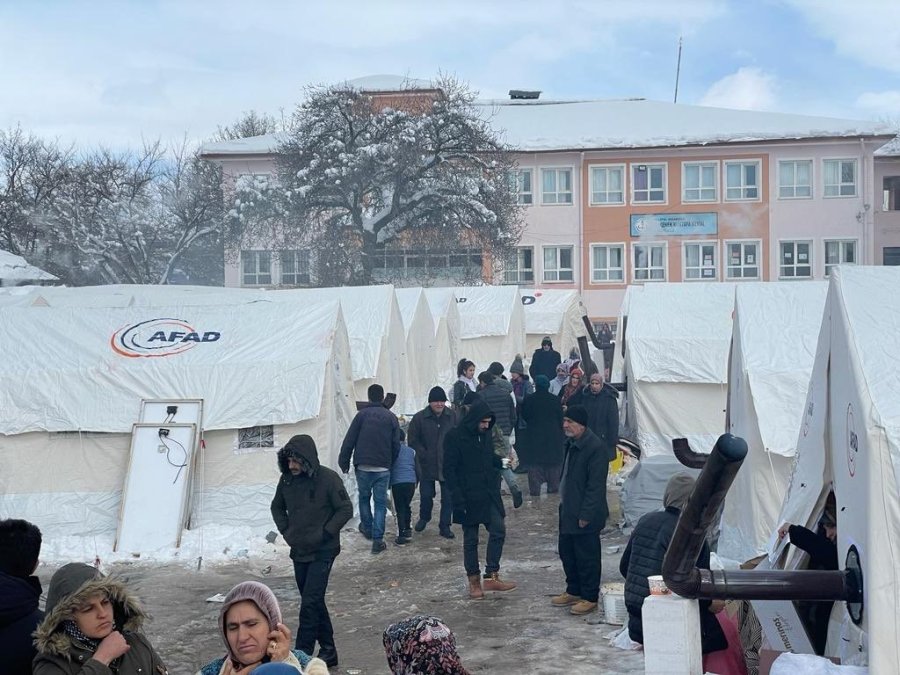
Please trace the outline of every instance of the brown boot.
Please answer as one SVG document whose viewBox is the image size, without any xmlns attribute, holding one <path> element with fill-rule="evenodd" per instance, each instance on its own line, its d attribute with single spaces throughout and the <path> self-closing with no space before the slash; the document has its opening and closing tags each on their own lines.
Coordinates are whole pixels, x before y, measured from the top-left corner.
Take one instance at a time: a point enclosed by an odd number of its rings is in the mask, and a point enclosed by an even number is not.
<svg viewBox="0 0 900 675">
<path fill-rule="evenodd" d="M 483 583 L 483 587 L 484 591 L 494 591 L 503 592 L 512 590 L 516 588 L 516 582 L 502 581 L 499 577 L 499 573 L 495 572 L 490 574 L 489 578 L 486 578 Z"/>
<path fill-rule="evenodd" d="M 470 599 L 484 599 L 484 592 L 482 587 L 480 574 L 468 575 L 469 589 L 468 591 Z"/>
</svg>

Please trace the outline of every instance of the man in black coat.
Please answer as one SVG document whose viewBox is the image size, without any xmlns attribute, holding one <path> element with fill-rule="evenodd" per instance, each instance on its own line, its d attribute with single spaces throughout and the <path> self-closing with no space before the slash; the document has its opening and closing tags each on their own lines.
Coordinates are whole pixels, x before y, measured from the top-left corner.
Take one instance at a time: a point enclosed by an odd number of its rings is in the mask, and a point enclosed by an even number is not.
<svg viewBox="0 0 900 675">
<path fill-rule="evenodd" d="M 541 344 L 541 348 L 534 351 L 529 369 L 529 373 L 534 380 L 539 375 L 545 375 L 551 381 L 556 375 L 556 368 L 561 362 L 561 355 L 553 349 L 552 341 L 549 336 L 544 336 Z"/>
<path fill-rule="evenodd" d="M 600 440 L 609 461 L 616 459 L 616 447 L 619 429 L 618 392 L 611 386 L 605 384 L 603 374 L 595 373 L 591 375 L 589 384 L 580 392 L 570 399 L 570 404 L 583 405 L 587 411 L 588 421 L 588 427 Z"/>
<path fill-rule="evenodd" d="M 566 578 L 566 591 L 550 600 L 554 606 L 569 606 L 572 614 L 581 616 L 597 610 L 600 578 L 600 545 L 599 534 L 605 525 L 608 515 L 606 496 L 606 482 L 609 464 L 599 439 L 587 426 L 587 412 L 581 405 L 567 406 L 563 424 L 564 432 L 567 438 L 563 472 L 560 485 L 559 536 L 558 550 Z"/>
<path fill-rule="evenodd" d="M 549 380 L 545 375 L 539 375 L 535 380 L 536 389 L 535 393 L 525 398 L 521 407 L 521 417 L 527 425 L 527 430 L 517 442 L 520 461 L 528 470 L 529 492 L 531 496 L 539 496 L 542 483 L 547 482 L 547 494 L 558 493 L 561 470 L 564 454 L 563 412 L 558 397 L 549 393 Z"/>
<path fill-rule="evenodd" d="M 42 540 L 41 532 L 35 525 L 23 519 L 0 520 L 0 655 L 1 671 L 6 675 L 31 675 L 33 660 L 36 654 L 32 634 L 44 618 L 44 613 L 38 609 L 41 590 L 40 580 L 33 574 L 37 567 Z"/>
<path fill-rule="evenodd" d="M 440 484 L 440 499 L 439 532 L 441 536 L 450 539 L 456 538 L 451 528 L 452 500 L 444 475 L 444 441 L 447 434 L 456 424 L 456 412 L 446 406 L 447 398 L 445 391 L 440 387 L 433 387 L 429 393 L 428 406 L 414 415 L 409 425 L 407 434 L 409 445 L 414 449 L 418 469 L 420 502 L 418 520 L 415 526 L 417 532 L 423 531 L 432 516 L 433 502 L 436 495 L 436 481 Z"/>
<path fill-rule="evenodd" d="M 629 635 L 633 641 L 643 644 L 642 615 L 642 606 L 645 598 L 650 595 L 648 577 L 661 574 L 663 561 L 675 529 L 681 511 L 686 504 L 694 487 L 694 479 L 686 474 L 677 474 L 668 481 L 664 495 L 664 510 L 646 514 L 640 519 L 633 532 L 620 561 L 620 572 L 625 579 L 625 602 L 629 617 L 628 625 Z M 727 640 L 715 615 L 709 612 L 711 601 L 703 600 L 699 601 L 702 650 L 703 654 L 727 648 Z M 709 569 L 710 553 L 708 545 L 704 543 L 696 565 L 702 569 Z"/>
<path fill-rule="evenodd" d="M 271 513 L 277 528 L 291 548 L 290 555 L 293 562 L 295 577 L 301 597 L 296 648 L 312 655 L 317 641 L 320 649 L 319 656 L 330 668 L 338 665 L 338 659 L 331 620 L 325 601 L 325 594 L 334 559 L 340 552 L 340 530 L 353 516 L 352 503 L 340 477 L 335 471 L 320 465 L 315 441 L 309 435 L 296 435 L 277 453 L 278 464 L 281 474 L 271 506 Z"/>
<path fill-rule="evenodd" d="M 516 587 L 516 583 L 503 581 L 499 578 L 500 560 L 505 539 L 505 512 L 500 493 L 500 474 L 504 461 L 493 452 L 492 429 L 495 417 L 485 400 L 478 399 L 473 403 L 460 423 L 446 437 L 444 447 L 444 476 L 452 492 L 453 521 L 463 526 L 463 538 L 464 564 L 469 583 L 469 598 L 482 600 L 485 591 L 508 591 Z M 484 583 L 482 587 L 478 550 L 480 525 L 484 525 L 488 534 Z"/>
</svg>

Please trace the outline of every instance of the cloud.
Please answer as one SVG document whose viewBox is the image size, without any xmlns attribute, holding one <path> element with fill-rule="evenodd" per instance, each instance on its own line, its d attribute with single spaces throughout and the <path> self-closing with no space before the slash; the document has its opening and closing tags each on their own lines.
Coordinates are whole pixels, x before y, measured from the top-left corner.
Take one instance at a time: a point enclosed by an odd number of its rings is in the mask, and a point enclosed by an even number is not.
<svg viewBox="0 0 900 675">
<path fill-rule="evenodd" d="M 856 100 L 856 106 L 865 110 L 875 113 L 896 116 L 900 116 L 900 90 L 888 90 L 879 92 L 866 92 L 860 95 Z"/>
<path fill-rule="evenodd" d="M 742 67 L 734 73 L 722 78 L 710 86 L 699 102 L 700 105 L 751 110 L 772 110 L 776 108 L 776 77 L 756 67 Z"/>
</svg>

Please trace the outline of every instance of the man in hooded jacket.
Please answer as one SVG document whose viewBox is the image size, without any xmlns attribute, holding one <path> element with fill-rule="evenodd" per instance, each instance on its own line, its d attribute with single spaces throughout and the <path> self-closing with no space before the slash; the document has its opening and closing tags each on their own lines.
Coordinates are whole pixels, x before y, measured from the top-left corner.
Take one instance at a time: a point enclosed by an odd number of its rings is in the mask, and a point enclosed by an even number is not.
<svg viewBox="0 0 900 675">
<path fill-rule="evenodd" d="M 695 481 L 691 476 L 681 473 L 669 478 L 664 495 L 664 510 L 646 514 L 641 518 L 633 531 L 620 561 L 620 572 L 625 579 L 625 602 L 629 617 L 628 624 L 629 636 L 633 641 L 643 644 L 642 607 L 645 598 L 650 595 L 648 576 L 661 575 L 663 561 L 673 535 L 681 511 L 687 503 L 693 489 Z M 727 640 L 715 615 L 709 611 L 711 601 L 702 599 L 699 603 L 702 650 L 704 654 L 727 648 Z M 697 563 L 698 569 L 709 569 L 710 553 L 708 545 L 704 542 Z"/>
<path fill-rule="evenodd" d="M 32 675 L 32 660 L 36 654 L 31 635 L 45 616 L 39 609 L 39 601 L 42 590 L 40 582 L 34 574 L 37 567 L 42 540 L 41 532 L 35 525 L 22 519 L 0 520 L 0 654 L 5 668 L 1 671 L 9 675 Z"/>
<path fill-rule="evenodd" d="M 537 375 L 542 375 L 546 376 L 548 380 L 552 380 L 556 375 L 556 368 L 561 362 L 561 357 L 560 353 L 554 350 L 550 336 L 544 336 L 540 348 L 534 351 L 529 369 L 532 379 L 536 379 Z"/>
<path fill-rule="evenodd" d="M 301 599 L 296 648 L 310 655 L 314 653 L 315 643 L 319 643 L 319 656 L 330 668 L 339 664 L 331 620 L 325 601 L 325 594 L 334 560 L 340 552 L 340 530 L 353 516 L 352 503 L 339 475 L 331 469 L 320 465 L 315 441 L 309 435 L 296 435 L 278 453 L 278 464 L 281 474 L 271 506 L 271 512 L 277 528 L 291 548 L 290 554 Z"/>
<path fill-rule="evenodd" d="M 500 473 L 504 462 L 494 453 L 492 435 L 495 418 L 488 403 L 479 398 L 475 400 L 458 426 L 448 433 L 444 446 L 444 475 L 452 495 L 453 521 L 463 526 L 464 564 L 469 583 L 469 596 L 473 599 L 482 599 L 485 591 L 508 591 L 516 587 L 516 583 L 503 581 L 499 578 L 500 560 L 505 539 L 505 512 L 500 493 Z M 478 552 L 480 525 L 484 525 L 489 534 L 483 587 Z"/>
<path fill-rule="evenodd" d="M 616 459 L 619 426 L 618 393 L 613 387 L 605 383 L 603 375 L 598 372 L 592 374 L 588 385 L 577 394 L 570 398 L 570 405 L 583 405 L 587 412 L 588 427 L 599 438 L 609 461 Z"/>
</svg>

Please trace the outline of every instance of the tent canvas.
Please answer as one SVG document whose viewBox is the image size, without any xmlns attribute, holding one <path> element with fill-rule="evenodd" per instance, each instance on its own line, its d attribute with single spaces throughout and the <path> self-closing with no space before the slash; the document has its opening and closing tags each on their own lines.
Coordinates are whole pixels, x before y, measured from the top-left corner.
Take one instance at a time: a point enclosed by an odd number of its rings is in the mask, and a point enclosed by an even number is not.
<svg viewBox="0 0 900 675">
<path fill-rule="evenodd" d="M 728 403 L 729 432 L 747 440 L 749 453 L 727 496 L 722 518 L 718 550 L 720 557 L 736 561 L 748 560 L 764 553 L 771 533 L 780 524 L 775 522 L 787 489 L 803 416 L 803 405 L 810 380 L 827 289 L 826 282 L 766 282 L 739 285 L 736 289 L 732 349 L 729 372 Z"/>
<path fill-rule="evenodd" d="M 540 289 L 521 289 L 525 317 L 526 335 L 526 350 L 529 356 L 535 350 L 540 348 L 542 339 L 546 334 L 551 337 L 555 349 L 566 356 L 572 348 L 577 346 L 577 338 L 588 336 L 582 319 L 585 311 L 578 292 L 574 290 Z"/>
<path fill-rule="evenodd" d="M 437 337 L 431 312 L 422 288 L 397 288 L 395 292 L 405 332 L 405 348 L 402 356 L 406 364 L 407 383 L 403 388 L 403 398 L 399 399 L 394 409 L 397 413 L 413 414 L 426 405 L 428 391 L 438 383 L 438 357 L 435 346 Z"/>
<path fill-rule="evenodd" d="M 624 382 L 625 373 L 624 362 L 624 355 L 626 343 L 627 323 L 631 301 L 635 294 L 642 292 L 644 286 L 630 285 L 626 289 L 617 319 L 615 338 L 616 342 L 610 373 L 610 381 L 617 383 Z M 595 349 L 591 356 L 597 362 L 601 355 Z"/>
<path fill-rule="evenodd" d="M 100 552 L 110 558 L 133 425 L 139 418 L 142 398 L 204 399 L 204 442 L 194 483 L 192 523 L 204 531 L 222 529 L 229 542 L 271 526 L 269 504 L 278 476 L 274 451 L 296 433 L 309 433 L 317 442 L 322 464 L 336 468 L 337 452 L 353 413 L 353 391 L 348 340 L 339 304 L 334 301 L 315 304 L 250 304 L 239 308 L 176 305 L 154 308 L 4 308 L 0 317 L 0 372 L 0 518 L 15 514 L 37 523 L 44 533 L 46 556 L 91 558 Z M 167 338 L 172 332 L 191 333 L 201 341 L 167 343 L 168 356 L 143 357 L 136 354 L 161 346 L 160 331 Z M 247 438 L 245 430 L 272 425 L 272 435 Z M 34 335 L 40 339 L 22 340 L 20 335 Z"/>
<path fill-rule="evenodd" d="M 862 621 L 858 629 L 851 623 L 843 605 L 839 603 L 833 612 L 841 617 L 841 638 L 829 641 L 829 651 L 847 660 L 862 651 L 872 673 L 897 672 L 900 664 L 900 569 L 896 561 L 900 559 L 900 385 L 900 298 L 895 290 L 900 280 L 900 271 L 893 268 L 840 266 L 832 274 L 797 446 L 797 456 L 787 495 L 778 520 L 814 527 L 832 480 L 837 504 L 837 540 L 839 564 L 843 567 L 851 546 L 859 552 L 864 578 L 864 605 Z M 795 552 L 787 557 L 787 567 L 796 567 L 800 557 Z"/>
<path fill-rule="evenodd" d="M 456 367 L 460 357 L 461 321 L 453 288 L 425 288 L 424 292 L 431 312 L 435 330 L 435 359 L 437 364 L 436 385 L 449 390 L 456 378 Z"/>
<path fill-rule="evenodd" d="M 461 356 L 474 362 L 478 372 L 485 371 L 492 361 L 500 361 L 507 369 L 516 354 L 525 355 L 525 317 L 519 289 L 515 286 L 471 286 L 454 288 L 461 321 Z"/>
</svg>

